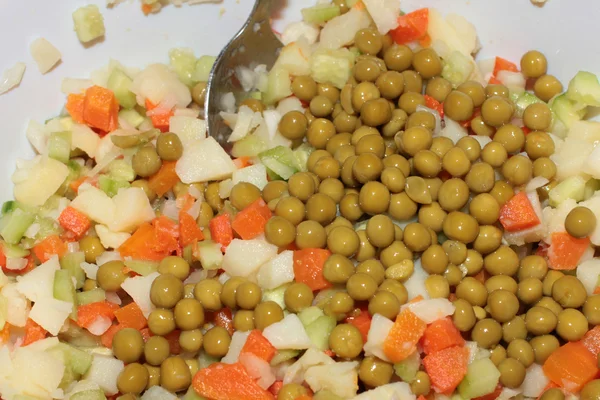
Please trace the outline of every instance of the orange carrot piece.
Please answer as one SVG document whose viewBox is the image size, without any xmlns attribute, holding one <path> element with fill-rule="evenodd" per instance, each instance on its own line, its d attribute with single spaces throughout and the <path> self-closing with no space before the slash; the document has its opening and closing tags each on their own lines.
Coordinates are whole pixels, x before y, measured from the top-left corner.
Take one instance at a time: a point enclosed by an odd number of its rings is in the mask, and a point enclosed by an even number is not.
<svg viewBox="0 0 600 400">
<path fill-rule="evenodd" d="M 511 232 L 518 231 L 530 228 L 539 224 L 540 220 L 525 192 L 520 192 L 515 195 L 503 205 L 500 211 L 499 221 L 506 231 Z"/>
<path fill-rule="evenodd" d="M 179 342 L 180 333 L 182 333 L 178 330 L 175 330 L 163 337 L 169 342 L 170 350 L 171 354 L 175 354 L 176 355 L 181 353 L 181 348 Z"/>
<path fill-rule="evenodd" d="M 110 132 L 117 128 L 118 124 L 118 120 L 119 104 L 113 92 L 105 88 L 98 86 L 92 86 L 86 90 L 83 109 L 83 118 L 86 124 L 90 126 L 101 130 L 105 132 Z"/>
<path fill-rule="evenodd" d="M 435 321 L 426 328 L 423 337 L 422 346 L 425 353 L 426 354 L 434 353 L 454 346 L 464 346 L 465 342 L 461 335 L 459 330 L 455 326 L 451 318 L 447 317 Z"/>
<path fill-rule="evenodd" d="M 181 247 L 184 247 L 195 242 L 200 241 L 204 239 L 204 235 L 201 229 L 197 224 L 195 219 L 188 213 L 182 210 L 179 214 L 179 238 Z"/>
<path fill-rule="evenodd" d="M 154 250 L 152 244 L 155 239 L 155 234 L 153 226 L 149 223 L 144 223 L 134 232 L 132 236 L 121 245 L 118 250 L 122 257 L 130 257 L 134 259 L 145 260 L 158 261 L 162 260 L 165 256 L 163 253 Z"/>
<path fill-rule="evenodd" d="M 112 348 L 112 343 L 113 339 L 116 334 L 116 333 L 125 328 L 126 328 L 126 326 L 120 325 L 112 325 L 101 337 L 101 342 L 104 346 L 108 348 Z"/>
<path fill-rule="evenodd" d="M 517 72 L 519 71 L 517 65 L 501 57 L 496 56 L 495 61 L 493 75 L 495 77 L 497 76 L 498 72 L 503 71 Z"/>
<path fill-rule="evenodd" d="M 3 328 L 0 332 L 0 342 L 1 344 L 5 344 L 9 342 L 10 338 L 10 324 L 7 322 L 6 321 Z"/>
<path fill-rule="evenodd" d="M 424 367 L 430 378 L 432 386 L 436 389 L 437 392 L 449 395 L 455 390 L 466 374 L 467 370 L 469 355 L 469 350 L 465 347 L 455 346 L 433 353 L 427 355 L 423 360 Z"/>
<path fill-rule="evenodd" d="M 65 107 L 67 111 L 73 120 L 78 123 L 81 124 L 85 123 L 83 115 L 85 95 L 84 94 L 69 94 L 67 98 L 67 102 Z"/>
<path fill-rule="evenodd" d="M 169 218 L 164 216 L 153 219 L 152 223 L 155 233 L 155 240 L 153 244 L 154 250 L 161 252 L 164 254 L 170 254 L 176 251 L 180 248 L 178 239 L 179 237 L 179 230 L 177 224 Z"/>
<path fill-rule="evenodd" d="M 586 333 L 581 341 L 584 346 L 593 354 L 597 356 L 600 352 L 600 325 L 597 325 Z"/>
<path fill-rule="evenodd" d="M 233 231 L 229 215 L 225 214 L 222 214 L 218 216 L 213 218 L 209 223 L 209 227 L 211 235 L 211 239 L 217 243 L 221 244 L 221 250 L 225 251 L 226 247 L 230 244 L 233 239 Z"/>
<path fill-rule="evenodd" d="M 57 255 L 61 258 L 67 251 L 67 247 L 66 243 L 62 241 L 58 235 L 49 235 L 39 243 L 33 247 L 33 252 L 40 262 L 44 263 L 50 259 L 53 255 Z"/>
<path fill-rule="evenodd" d="M 488 84 L 502 84 L 502 82 L 495 77 L 493 76 L 491 76 L 488 81 Z"/>
<path fill-rule="evenodd" d="M 413 312 L 407 308 L 401 311 L 384 342 L 384 353 L 392 362 L 396 363 L 405 359 L 409 356 L 416 350 L 416 346 L 423 335 L 427 326 L 425 322 L 418 318 Z"/>
<path fill-rule="evenodd" d="M 151 190 L 155 192 L 157 196 L 161 197 L 175 186 L 179 182 L 179 178 L 175 170 L 176 165 L 176 161 L 163 161 L 162 165 L 158 172 L 150 177 L 148 180 L 148 184 Z"/>
<path fill-rule="evenodd" d="M 214 319 L 213 321 L 216 326 L 219 326 L 224 328 L 228 331 L 231 336 L 234 332 L 233 321 L 233 316 L 231 310 L 228 308 L 224 308 L 214 314 Z"/>
<path fill-rule="evenodd" d="M 429 12 L 427 8 L 423 8 L 399 17 L 398 20 L 398 27 L 391 31 L 390 33 L 395 42 L 399 44 L 404 44 L 424 38 L 427 34 Z"/>
<path fill-rule="evenodd" d="M 145 343 L 150 339 L 153 335 L 150 330 L 148 327 L 139 330 Z"/>
<path fill-rule="evenodd" d="M 244 168 L 248 166 L 252 165 L 250 161 L 250 157 L 248 156 L 242 156 L 232 160 L 234 164 L 238 169 Z"/>
<path fill-rule="evenodd" d="M 353 316 L 348 316 L 345 320 L 345 322 L 350 324 L 356 327 L 360 332 L 364 343 L 366 343 L 368 335 L 372 320 L 372 318 L 367 310 L 359 309 L 358 313 Z"/>
<path fill-rule="evenodd" d="M 242 400 L 274 400 L 273 394 L 259 386 L 256 381 L 249 376 L 243 366 L 238 362 L 233 364 L 215 363 L 205 368 L 200 369 L 193 378 L 192 384 L 195 391 L 201 396 L 213 399 Z"/>
<path fill-rule="evenodd" d="M 597 359 L 586 347 L 581 341 L 577 342 L 569 342 L 559 348 L 552 353 L 545 362 L 543 366 L 543 370 L 546 376 L 553 382 L 571 392 L 576 393 L 588 382 L 594 378 L 598 372 Z"/>
<path fill-rule="evenodd" d="M 305 283 L 314 291 L 332 287 L 331 283 L 324 278 L 323 271 L 324 264 L 331 254 L 330 250 L 313 248 L 294 251 L 294 271 L 296 282 Z"/>
<path fill-rule="evenodd" d="M 276 398 L 283 385 L 284 385 L 282 381 L 277 381 L 271 385 L 268 389 L 268 391 L 274 395 Z"/>
<path fill-rule="evenodd" d="M 425 103 L 426 107 L 435 110 L 439 113 L 442 118 L 444 117 L 443 103 L 442 103 L 438 101 L 434 98 L 428 95 L 424 95 Z"/>
<path fill-rule="evenodd" d="M 76 239 L 80 238 L 87 232 L 91 225 L 90 219 L 84 214 L 72 207 L 68 206 L 62 212 L 58 218 L 58 221 L 62 228 L 68 231 L 73 233 Z"/>
<path fill-rule="evenodd" d="M 145 15 L 149 15 L 152 11 L 153 9 L 151 5 L 147 4 L 142 4 L 141 7 L 142 11 Z"/>
<path fill-rule="evenodd" d="M 242 239 L 246 240 L 253 239 L 264 233 L 265 227 L 272 214 L 265 201 L 261 197 L 236 214 L 231 224 L 233 229 Z"/>
<path fill-rule="evenodd" d="M 590 241 L 589 237 L 581 238 L 576 238 L 570 235 L 566 232 L 554 232 L 551 236 L 551 243 L 548 252 L 548 262 L 549 268 L 557 270 L 574 270 L 579 265 L 579 261 L 586 251 L 590 246 Z"/>
<path fill-rule="evenodd" d="M 89 327 L 98 317 L 104 317 L 110 319 L 111 321 L 114 320 L 115 316 L 114 312 L 119 308 L 116 304 L 105 301 L 101 302 L 98 302 L 86 304 L 78 306 L 77 311 L 77 324 L 82 327 L 85 328 Z"/>
<path fill-rule="evenodd" d="M 118 309 L 113 312 L 117 320 L 121 325 L 139 330 L 144 329 L 147 325 L 147 321 L 140 308 L 135 302 L 131 302 L 131 303 Z"/>
<path fill-rule="evenodd" d="M 240 353 L 250 353 L 268 362 L 275 356 L 276 350 L 273 346 L 263 335 L 260 330 L 255 330 L 251 331 Z"/>
<path fill-rule="evenodd" d="M 151 115 L 150 118 L 154 127 L 158 129 L 163 133 L 169 131 L 169 123 L 170 119 L 174 114 L 173 110 L 169 110 L 169 111 Z M 158 106 L 153 104 L 150 100 L 146 99 L 145 104 L 147 110 L 153 110 Z"/>
<path fill-rule="evenodd" d="M 22 346 L 26 346 L 30 344 L 40 340 L 45 339 L 48 332 L 34 321 L 30 318 L 28 318 L 25 325 L 25 334 L 24 334 Z"/>
<path fill-rule="evenodd" d="M 420 394 L 417 398 L 417 400 L 427 400 L 427 398 L 425 396 L 421 395 Z"/>
</svg>

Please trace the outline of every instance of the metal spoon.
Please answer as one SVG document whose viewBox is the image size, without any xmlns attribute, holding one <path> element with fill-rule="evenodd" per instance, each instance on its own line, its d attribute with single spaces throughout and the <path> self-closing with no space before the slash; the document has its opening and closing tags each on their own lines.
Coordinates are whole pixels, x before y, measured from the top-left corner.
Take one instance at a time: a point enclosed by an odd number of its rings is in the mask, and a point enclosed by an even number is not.
<svg viewBox="0 0 600 400">
<path fill-rule="evenodd" d="M 219 115 L 222 96 L 230 92 L 234 94 L 237 104 L 244 100 L 247 96 L 235 74 L 235 69 L 242 66 L 252 68 L 260 64 L 265 64 L 269 70 L 275 62 L 283 45 L 273 32 L 270 25 L 271 7 L 275 0 L 256 0 L 254 7 L 246 23 L 220 53 L 212 68 L 206 88 L 205 116 L 207 123 L 208 135 L 213 137 L 228 150 L 227 139 L 231 131 Z"/>
</svg>

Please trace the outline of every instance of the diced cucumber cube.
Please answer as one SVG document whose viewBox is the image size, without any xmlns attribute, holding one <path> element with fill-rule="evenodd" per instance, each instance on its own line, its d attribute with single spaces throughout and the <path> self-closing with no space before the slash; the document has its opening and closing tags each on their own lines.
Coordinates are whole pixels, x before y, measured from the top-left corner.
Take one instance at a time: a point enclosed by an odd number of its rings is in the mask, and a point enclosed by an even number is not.
<svg viewBox="0 0 600 400">
<path fill-rule="evenodd" d="M 311 306 L 302 310 L 298 315 L 298 316 L 304 327 L 306 327 L 318 319 L 320 317 L 325 315 L 322 309 L 316 306 Z"/>
<path fill-rule="evenodd" d="M 103 391 L 99 389 L 95 390 L 87 390 L 75 393 L 70 396 L 70 400 L 105 400 L 107 399 Z"/>
<path fill-rule="evenodd" d="M 189 87 L 193 86 L 194 82 L 192 76 L 195 71 L 197 62 L 193 52 L 189 49 L 181 49 L 177 48 L 172 50 L 169 52 L 170 64 L 172 68 L 178 76 L 181 82 L 182 82 Z"/>
<path fill-rule="evenodd" d="M 551 206 L 556 207 L 564 201 L 568 199 L 572 199 L 578 202 L 579 201 L 583 200 L 585 195 L 586 179 L 580 176 L 572 176 L 559 183 L 549 193 L 549 202 Z"/>
<path fill-rule="evenodd" d="M 22 258 L 26 257 L 30 254 L 29 250 L 25 249 L 19 245 L 15 245 L 7 243 L 2 243 L 2 249 L 6 257 L 15 258 Z"/>
<path fill-rule="evenodd" d="M 131 182 L 135 180 L 136 174 L 130 162 L 126 162 L 128 161 L 122 159 L 113 161 L 107 166 L 109 176 L 116 180 L 120 180 L 124 181 Z"/>
<path fill-rule="evenodd" d="M 86 373 L 90 367 L 93 359 L 93 356 L 90 354 L 65 343 L 60 342 L 57 346 L 60 350 L 64 352 L 66 358 L 67 364 L 75 373 L 82 375 Z"/>
<path fill-rule="evenodd" d="M 342 14 L 339 6 L 332 4 L 319 4 L 309 8 L 305 8 L 301 10 L 302 15 L 305 22 L 313 24 L 320 24 L 326 22 L 331 19 Z"/>
<path fill-rule="evenodd" d="M 126 121 L 129 124 L 135 128 L 139 127 L 141 123 L 145 122 L 144 121 L 144 117 L 134 110 L 132 110 L 124 109 L 119 112 L 119 117 Z"/>
<path fill-rule="evenodd" d="M 569 83 L 568 89 L 566 95 L 570 100 L 578 103 L 596 107 L 600 106 L 600 83 L 598 80 L 597 76 L 592 73 L 585 71 L 579 71 Z"/>
<path fill-rule="evenodd" d="M 192 74 L 192 79 L 196 82 L 207 82 L 211 71 L 214 64 L 217 58 L 213 56 L 204 55 L 199 58 L 196 62 L 194 71 Z"/>
<path fill-rule="evenodd" d="M 409 357 L 402 361 L 394 365 L 394 370 L 396 375 L 406 382 L 411 383 L 415 378 L 420 366 L 421 362 L 419 353 L 415 351 Z"/>
<path fill-rule="evenodd" d="M 220 361 L 220 358 L 213 357 L 207 354 L 203 351 L 204 352 L 201 352 L 198 358 L 199 369 L 202 369 L 207 367 L 215 363 Z"/>
<path fill-rule="evenodd" d="M 232 157 L 241 157 L 246 156 L 251 157 L 255 157 L 267 149 L 266 144 L 258 137 L 251 134 L 238 141 L 233 144 L 232 151 Z"/>
<path fill-rule="evenodd" d="M 122 180 L 113 179 L 105 175 L 101 175 L 98 180 L 98 187 L 110 197 L 114 197 L 118 192 L 118 190 L 122 188 L 126 188 L 130 187 L 129 182 Z"/>
<path fill-rule="evenodd" d="M 336 319 L 329 316 L 324 315 L 319 317 L 305 328 L 306 332 L 310 339 L 312 344 L 317 348 L 324 351 L 329 349 L 329 337 L 331 332 L 335 327 L 337 323 Z"/>
<path fill-rule="evenodd" d="M 567 98 L 565 94 L 561 94 L 563 95 L 558 96 L 551 100 L 549 105 L 551 109 L 556 115 L 564 124 L 569 129 L 573 123 L 580 120 L 585 116 L 586 110 L 585 106 L 574 102 Z"/>
<path fill-rule="evenodd" d="M 290 284 L 285 284 L 271 290 L 263 290 L 262 301 L 272 301 L 276 303 L 283 309 L 285 309 L 285 303 L 284 299 L 285 291 Z"/>
<path fill-rule="evenodd" d="M 291 149 L 284 146 L 279 146 L 260 153 L 258 156 L 262 163 L 269 169 L 285 180 L 289 179 L 294 173 L 298 172 L 297 161 L 293 151 Z"/>
<path fill-rule="evenodd" d="M 103 17 L 96 5 L 90 4 L 91 5 L 84 6 L 76 10 L 72 15 L 73 18 L 75 31 L 79 39 L 83 43 L 87 43 L 98 38 L 103 36 L 105 33 L 105 29 Z"/>
<path fill-rule="evenodd" d="M 458 386 L 458 392 L 463 399 L 470 399 L 483 396 L 492 393 L 496 389 L 501 374 L 492 361 L 488 358 L 481 358 L 474 361 L 470 364 L 468 366 L 466 375 Z"/>
<path fill-rule="evenodd" d="M 71 319 L 77 320 L 76 299 L 76 290 L 72 278 L 71 272 L 65 269 L 60 269 L 55 272 L 53 292 L 54 299 L 65 301 L 73 304 L 73 309 L 71 313 Z"/>
<path fill-rule="evenodd" d="M 2 216 L 0 219 L 0 235 L 8 244 L 17 244 L 21 239 L 26 231 L 35 219 L 35 215 L 29 212 L 21 210 L 20 208 L 16 208 L 11 212 Z"/>
<path fill-rule="evenodd" d="M 143 276 L 146 276 L 158 270 L 159 262 L 152 261 L 136 260 L 125 260 L 124 263 L 126 267 L 139 274 Z"/>
<path fill-rule="evenodd" d="M 106 299 L 106 295 L 104 289 L 97 288 L 92 290 L 84 292 L 77 292 L 76 296 L 78 305 L 82 305 L 105 301 Z"/>
<path fill-rule="evenodd" d="M 75 278 L 76 282 L 75 286 L 77 290 L 78 289 L 82 288 L 86 278 L 85 272 L 81 267 L 81 263 L 85 261 L 85 256 L 83 252 L 74 252 L 65 254 L 60 260 L 61 268 L 70 272 L 71 276 Z"/>
<path fill-rule="evenodd" d="M 274 357 L 273 358 L 270 363 L 271 366 L 275 366 L 294 358 L 300 354 L 299 350 L 289 350 L 281 349 L 283 350 L 278 350 Z"/>
<path fill-rule="evenodd" d="M 137 103 L 135 94 L 130 91 L 131 85 L 133 81 L 124 72 L 119 69 L 115 68 L 112 72 L 107 82 L 107 88 L 113 91 L 114 94 L 119 103 L 119 105 L 127 109 L 133 108 Z"/>
<path fill-rule="evenodd" d="M 307 170 L 307 162 L 310 155 L 314 149 L 312 146 L 306 143 L 303 143 L 293 151 L 295 158 L 296 163 L 296 167 L 299 171 L 306 172 Z"/>
<path fill-rule="evenodd" d="M 271 70 L 268 75 L 267 88 L 263 96 L 263 102 L 268 105 L 273 105 L 278 101 L 292 94 L 290 76 L 289 72 L 282 68 L 278 67 Z"/>
<path fill-rule="evenodd" d="M 71 150 L 71 132 L 55 132 L 50 134 L 48 141 L 48 156 L 64 163 L 66 163 L 69 161 Z"/>
</svg>

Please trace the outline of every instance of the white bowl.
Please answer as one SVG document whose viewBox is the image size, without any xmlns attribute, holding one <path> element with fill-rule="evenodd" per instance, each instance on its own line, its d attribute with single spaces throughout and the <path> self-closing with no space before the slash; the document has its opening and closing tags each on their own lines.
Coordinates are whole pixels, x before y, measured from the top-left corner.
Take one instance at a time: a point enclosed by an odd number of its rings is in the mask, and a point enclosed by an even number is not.
<svg viewBox="0 0 600 400">
<path fill-rule="evenodd" d="M 190 47 L 197 55 L 208 54 L 215 55 L 244 22 L 254 2 L 250 0 L 224 0 L 222 4 L 205 4 L 180 7 L 168 6 L 156 15 L 143 16 L 139 0 L 129 0 L 111 9 L 106 9 L 104 1 L 60 0 L 1 0 L 0 5 L 0 24 L 4 33 L 0 36 L 0 73 L 18 62 L 25 62 L 27 67 L 22 84 L 10 92 L 0 96 L 0 138 L 0 202 L 12 198 L 12 184 L 10 180 L 17 158 L 29 158 L 34 155 L 25 137 L 25 126 L 30 119 L 43 121 L 58 114 L 64 105 L 65 97 L 60 91 L 61 80 L 65 77 L 87 77 L 90 72 L 106 64 L 111 57 L 126 65 L 142 67 L 151 62 L 168 62 L 168 49 L 176 47 Z M 565 83 L 579 70 L 584 69 L 596 73 L 600 73 L 600 53 L 593 44 L 598 31 L 596 23 L 600 17 L 600 9 L 597 0 L 551 0 L 542 8 L 535 7 L 527 0 L 402 0 L 402 10 L 408 11 L 427 6 L 435 7 L 445 13 L 452 12 L 462 15 L 476 26 L 483 48 L 478 57 L 486 58 L 498 55 L 517 62 L 525 51 L 535 48 L 545 53 L 549 61 L 549 71 Z M 96 3 L 102 11 L 106 26 L 106 36 L 103 41 L 87 48 L 81 45 L 73 31 L 72 12 L 86 3 Z M 46 75 L 40 74 L 29 53 L 29 43 L 37 37 L 45 37 L 62 52 L 62 63 Z M 286 3 L 274 21 L 274 29 L 281 30 L 287 22 L 300 19 L 300 9 L 314 4 L 314 0 L 279 0 Z"/>
</svg>

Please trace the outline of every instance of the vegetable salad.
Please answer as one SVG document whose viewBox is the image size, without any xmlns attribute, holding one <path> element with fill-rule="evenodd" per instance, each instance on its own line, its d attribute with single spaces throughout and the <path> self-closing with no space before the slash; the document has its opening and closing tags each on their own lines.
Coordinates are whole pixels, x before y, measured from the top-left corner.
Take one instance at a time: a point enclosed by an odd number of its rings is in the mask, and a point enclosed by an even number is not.
<svg viewBox="0 0 600 400">
<path fill-rule="evenodd" d="M 229 153 L 207 134 L 202 114 L 209 71 L 215 59 L 183 49 L 171 50 L 169 65 L 154 64 L 138 70 L 113 61 L 86 79 L 65 79 L 62 89 L 67 95 L 63 113 L 43 123 L 30 121 L 26 134 L 38 156 L 19 161 L 13 177 L 15 200 L 4 203 L 0 220 L 0 394 L 2 399 L 241 400 L 391 400 L 598 399 L 600 344 L 600 259 L 594 255 L 600 242 L 600 161 L 600 123 L 585 120 L 588 108 L 600 106 L 600 84 L 593 74 L 580 71 L 565 88 L 550 72 L 545 55 L 532 49 L 516 64 L 501 57 L 474 61 L 479 44 L 473 25 L 460 16 L 424 9 L 402 14 L 397 0 L 335 0 L 304 9 L 302 21 L 291 24 L 280 36 L 285 46 L 271 71 L 263 65 L 235 71 L 247 97 L 237 105 L 232 94 L 223 95 L 221 116 L 231 128 Z M 81 33 L 93 31 L 98 20 L 79 18 Z"/>
</svg>

